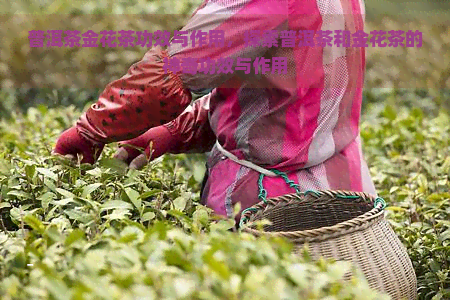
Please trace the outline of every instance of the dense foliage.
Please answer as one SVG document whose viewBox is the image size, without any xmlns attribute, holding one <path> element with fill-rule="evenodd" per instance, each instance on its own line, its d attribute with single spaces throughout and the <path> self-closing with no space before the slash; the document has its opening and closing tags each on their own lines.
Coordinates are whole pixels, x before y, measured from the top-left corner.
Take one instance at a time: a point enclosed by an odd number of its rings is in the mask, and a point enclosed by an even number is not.
<svg viewBox="0 0 450 300">
<path fill-rule="evenodd" d="M 212 223 L 210 211 L 198 203 L 198 188 L 204 171 L 202 156 L 164 156 L 141 171 L 130 171 L 111 157 L 116 145 L 108 145 L 100 161 L 95 165 L 73 165 L 49 155 L 58 134 L 73 123 L 80 112 L 72 108 L 48 109 L 44 106 L 28 109 L 27 114 L 17 114 L 0 122 L 0 212 L 2 216 L 0 239 L 0 293 L 2 299 L 150 299 L 369 299 L 370 291 L 362 278 L 355 275 L 355 281 L 344 284 L 339 280 L 347 268 L 331 262 L 310 263 L 307 258 L 290 255 L 291 245 L 283 240 L 256 239 L 251 236 L 227 231 L 232 224 L 225 220 Z M 391 93 L 372 95 L 376 100 L 366 103 L 362 133 L 365 151 L 378 191 L 388 201 L 387 216 L 407 248 L 418 276 L 420 299 L 445 299 L 450 297 L 449 263 L 450 239 L 448 176 L 450 169 L 449 142 L 450 118 L 433 100 L 420 108 L 408 107 L 416 103 L 424 103 L 429 94 Z"/>
<path fill-rule="evenodd" d="M 55 110 L 42 107 L 29 109 L 26 115 L 14 115 L 11 121 L 3 121 L 0 126 L 0 206 L 2 217 L 0 239 L 0 295 L 3 299 L 168 299 L 386 299 L 370 290 L 361 274 L 355 273 L 354 281 L 344 283 L 341 278 L 349 268 L 347 264 L 321 261 L 313 264 L 307 256 L 299 257 L 291 254 L 292 246 L 281 239 L 257 239 L 249 235 L 227 231 L 233 224 L 226 220 L 214 222 L 209 210 L 198 204 L 198 186 L 203 174 L 201 159 L 188 159 L 184 156 L 166 156 L 141 171 L 128 171 L 124 166 L 110 158 L 115 145 L 109 145 L 97 165 L 72 165 L 49 155 L 54 141 L 62 129 L 70 125 L 79 113 L 72 108 Z"/>
<path fill-rule="evenodd" d="M 198 190 L 204 171 L 203 156 L 164 156 L 141 171 L 131 171 L 111 158 L 115 145 L 108 145 L 101 160 L 93 166 L 71 164 L 51 156 L 50 152 L 59 133 L 73 123 L 84 106 L 93 101 L 108 82 L 124 74 L 129 66 L 143 56 L 146 48 L 28 48 L 28 31 L 60 29 L 79 30 L 174 30 L 180 28 L 200 0 L 67 1 L 20 1 L 1 2 L 0 35 L 3 45 L 0 51 L 0 244 L 0 299 L 386 299 L 371 291 L 360 274 L 356 273 L 353 282 L 342 283 L 341 278 L 350 266 L 340 263 L 310 261 L 306 251 L 303 257 L 292 256 L 290 243 L 279 239 L 257 239 L 248 235 L 226 231 L 233 225 L 226 220 L 214 221 L 209 210 L 198 204 Z M 443 89 L 450 86 L 449 49 L 448 3 L 436 2 L 434 11 L 426 1 L 408 2 L 383 0 L 367 3 L 367 30 L 419 30 L 423 32 L 423 48 L 367 48 L 367 66 L 362 135 L 366 157 L 378 191 L 388 202 L 387 217 L 407 248 L 418 277 L 420 299 L 450 299 L 450 194 L 448 190 L 450 166 L 450 116 L 443 108 L 450 108 L 449 93 Z"/>
<path fill-rule="evenodd" d="M 420 299 L 429 299 L 433 296 L 437 299 L 450 299 L 450 259 L 450 202 L 449 183 L 450 161 L 450 118 L 446 111 L 432 109 L 425 112 L 418 108 L 406 108 L 401 101 L 399 107 L 385 106 L 380 112 L 379 117 L 368 114 L 362 128 L 362 136 L 365 142 L 365 152 L 368 159 L 376 186 L 381 196 L 389 200 L 388 217 L 397 233 L 407 248 L 418 277 Z M 416 97 L 416 107 L 421 102 L 431 99 Z M 402 99 L 397 97 L 397 101 Z"/>
</svg>

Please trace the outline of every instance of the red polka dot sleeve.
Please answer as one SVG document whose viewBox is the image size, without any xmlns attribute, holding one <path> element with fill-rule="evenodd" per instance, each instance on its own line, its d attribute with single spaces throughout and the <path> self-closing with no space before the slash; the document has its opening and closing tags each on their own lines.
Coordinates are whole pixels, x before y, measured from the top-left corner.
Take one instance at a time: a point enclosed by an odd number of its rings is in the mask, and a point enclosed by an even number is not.
<svg viewBox="0 0 450 300">
<path fill-rule="evenodd" d="M 101 94 L 98 101 L 89 108 L 80 118 L 77 123 L 77 128 L 81 135 L 96 144 L 101 144 L 131 139 L 140 135 L 151 128 L 165 124 L 176 118 L 191 103 L 192 97 L 190 91 L 184 87 L 178 75 L 169 71 L 165 74 L 163 58 L 168 57 L 167 53 L 159 48 L 152 48 L 145 55 L 143 59 L 130 67 L 126 75 L 121 78 L 110 83 Z"/>
</svg>

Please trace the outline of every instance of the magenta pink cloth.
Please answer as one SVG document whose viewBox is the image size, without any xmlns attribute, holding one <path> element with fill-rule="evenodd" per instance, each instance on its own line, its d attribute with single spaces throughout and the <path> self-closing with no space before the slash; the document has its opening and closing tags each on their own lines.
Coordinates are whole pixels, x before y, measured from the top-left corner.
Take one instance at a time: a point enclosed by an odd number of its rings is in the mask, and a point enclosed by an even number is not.
<svg viewBox="0 0 450 300">
<path fill-rule="evenodd" d="M 249 75 L 235 74 L 182 74 L 182 80 L 190 89 L 215 88 L 213 92 L 199 100 L 210 105 L 196 105 L 203 113 L 196 112 L 198 126 L 182 130 L 205 130 L 207 122 L 223 147 L 241 159 L 245 159 L 266 168 L 276 168 L 289 174 L 289 178 L 299 185 L 302 190 L 314 190 L 327 189 L 360 191 L 377 195 L 362 153 L 359 126 L 365 67 L 365 49 L 356 47 L 304 47 L 284 48 L 245 47 L 244 42 L 245 30 L 275 30 L 279 32 L 291 30 L 298 32 L 302 30 L 348 30 L 352 33 L 364 29 L 364 5 L 362 0 L 207 0 L 196 12 L 183 30 L 225 30 L 226 44 L 231 43 L 233 47 L 220 48 L 171 46 L 168 53 L 173 57 L 217 58 L 222 57 L 256 57 L 264 55 L 287 57 L 289 63 L 288 74 L 280 75 L 270 73 L 255 75 L 253 70 Z M 209 174 L 203 201 L 220 215 L 231 216 L 233 205 L 239 201 L 244 209 L 258 202 L 258 173 L 226 158 L 214 146 L 208 160 Z M 280 178 L 266 177 L 263 182 L 270 198 L 295 191 Z M 179 135 L 175 120 L 168 125 L 173 134 Z M 201 152 L 210 150 L 193 147 L 189 150 Z M 195 133 L 198 138 L 202 138 L 202 133 Z M 203 114 L 204 118 L 197 118 Z"/>
<path fill-rule="evenodd" d="M 350 46 L 338 45 L 305 45 L 309 33 L 316 33 L 315 44 L 319 33 L 331 31 L 334 42 L 339 31 L 348 31 L 352 34 L 360 34 L 364 29 L 364 0 L 205 0 L 181 31 L 187 31 L 189 37 L 194 33 L 210 34 L 212 30 L 224 31 L 224 46 L 192 46 L 190 38 L 188 46 L 172 42 L 167 52 L 154 48 L 149 50 L 142 60 L 131 67 L 126 75 L 108 85 L 101 97 L 77 123 L 80 134 L 102 143 L 134 138 L 153 127 L 164 125 L 170 133 L 168 141 L 162 142 L 161 147 L 169 147 L 171 153 L 190 152 L 209 152 L 208 167 L 210 174 L 202 200 L 221 215 L 232 216 L 232 205 L 241 201 L 243 210 L 258 201 L 258 173 L 222 157 L 216 146 L 211 149 L 216 137 L 224 148 L 238 157 L 268 169 L 275 168 L 285 172 L 302 189 L 333 189 L 361 191 L 375 195 L 375 190 L 362 154 L 359 127 L 365 67 L 365 47 L 355 47 L 353 38 Z M 236 69 L 238 59 L 246 58 L 254 62 L 263 58 L 285 58 L 287 62 L 287 74 L 269 71 L 263 74 L 261 66 L 256 73 L 253 63 L 250 73 Z M 195 74 L 174 72 L 164 73 L 164 59 L 174 61 L 176 57 L 182 64 L 185 59 L 199 59 Z M 266 177 L 263 183 L 270 197 L 293 192 L 281 178 Z M 233 60 L 232 72 L 219 72 L 218 65 L 215 72 L 200 72 L 209 60 Z M 258 45 L 247 45 L 246 39 L 257 30 L 271 37 L 268 48 L 266 41 Z M 190 106 L 178 116 L 188 105 L 191 99 L 190 91 L 213 89 L 213 91 Z M 295 47 L 284 47 L 283 43 L 291 35 L 296 36 Z"/>
<path fill-rule="evenodd" d="M 215 88 L 212 93 L 199 100 L 210 104 L 195 106 L 204 110 L 205 118 L 223 147 L 241 159 L 245 159 L 266 168 L 275 168 L 288 173 L 290 178 L 304 190 L 313 189 L 327 189 L 361 191 L 377 195 L 362 153 L 359 126 L 365 67 L 365 49 L 357 47 L 304 47 L 282 48 L 246 47 L 243 43 L 245 30 L 275 30 L 279 32 L 291 30 L 298 32 L 302 30 L 348 30 L 352 33 L 364 29 L 364 5 L 362 0 L 208 0 L 200 7 L 183 30 L 225 30 L 226 44 L 231 43 L 234 47 L 217 48 L 199 47 L 182 47 L 178 44 L 171 46 L 168 53 L 173 57 L 217 58 L 222 57 L 248 57 L 253 58 L 264 55 L 287 57 L 289 62 L 288 75 L 279 75 L 270 73 L 255 75 L 254 71 L 247 75 L 237 74 L 182 74 L 182 80 L 190 89 Z M 233 203 L 241 202 L 243 209 L 258 202 L 258 173 L 223 157 L 215 147 L 210 152 L 208 163 L 210 172 L 203 200 L 220 215 L 231 216 Z M 280 178 L 265 177 L 263 183 L 270 198 L 295 191 Z M 173 122 L 169 127 L 174 134 L 179 134 Z M 207 151 L 207 149 L 194 148 L 190 151 Z M 202 119 L 197 120 L 203 124 L 197 128 L 205 128 Z M 185 128 L 182 130 L 195 130 L 195 128 Z"/>
</svg>

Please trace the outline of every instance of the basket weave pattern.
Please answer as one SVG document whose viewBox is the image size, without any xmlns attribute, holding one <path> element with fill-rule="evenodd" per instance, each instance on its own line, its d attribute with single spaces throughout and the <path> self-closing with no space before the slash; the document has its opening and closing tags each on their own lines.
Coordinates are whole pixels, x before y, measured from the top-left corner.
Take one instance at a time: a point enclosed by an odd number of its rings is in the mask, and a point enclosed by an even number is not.
<svg viewBox="0 0 450 300">
<path fill-rule="evenodd" d="M 269 199 L 265 202 L 260 202 L 242 214 L 243 221 L 250 226 L 243 227 L 243 231 L 257 235 L 282 236 L 287 238 L 295 244 L 295 253 L 301 251 L 304 245 L 308 243 L 309 251 L 313 259 L 321 257 L 350 261 L 363 272 L 371 287 L 381 292 L 387 293 L 394 300 L 406 299 L 410 300 L 417 299 L 417 282 L 413 266 L 405 248 L 384 217 L 384 208 L 380 205 L 374 206 L 376 198 L 364 193 L 341 191 L 320 191 L 315 193 L 301 194 L 291 194 Z M 267 218 L 273 224 L 264 226 L 264 231 L 258 230 L 250 223 Z M 345 279 L 351 279 L 348 273 Z"/>
</svg>

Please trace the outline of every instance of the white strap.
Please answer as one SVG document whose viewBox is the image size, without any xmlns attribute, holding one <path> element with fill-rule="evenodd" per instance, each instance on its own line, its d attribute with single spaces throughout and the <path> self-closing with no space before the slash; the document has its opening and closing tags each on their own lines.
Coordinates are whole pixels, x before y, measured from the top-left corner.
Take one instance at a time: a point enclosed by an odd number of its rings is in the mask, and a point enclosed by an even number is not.
<svg viewBox="0 0 450 300">
<path fill-rule="evenodd" d="M 259 166 L 250 162 L 245 160 L 241 160 L 234 155 L 223 148 L 217 140 L 216 141 L 216 145 L 218 149 L 220 152 L 231 160 L 239 164 L 254 170 L 267 176 L 274 177 L 279 176 L 273 172 Z"/>
</svg>

